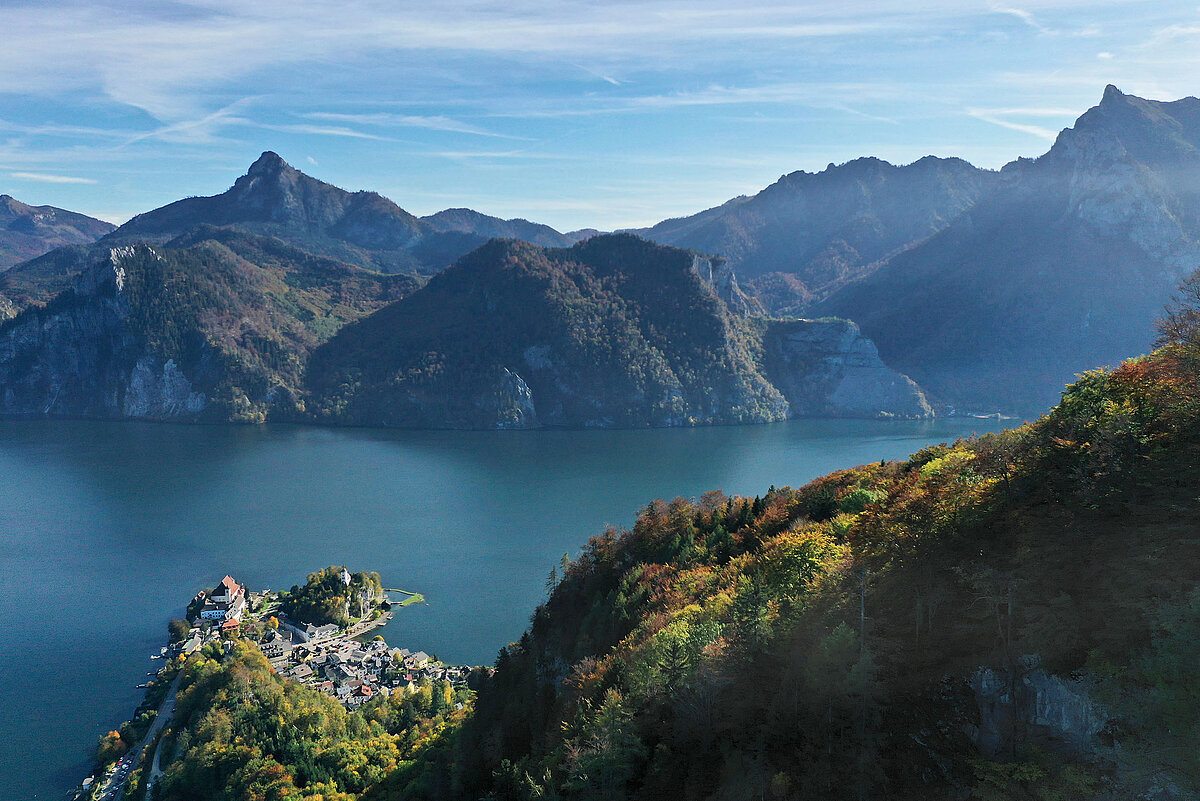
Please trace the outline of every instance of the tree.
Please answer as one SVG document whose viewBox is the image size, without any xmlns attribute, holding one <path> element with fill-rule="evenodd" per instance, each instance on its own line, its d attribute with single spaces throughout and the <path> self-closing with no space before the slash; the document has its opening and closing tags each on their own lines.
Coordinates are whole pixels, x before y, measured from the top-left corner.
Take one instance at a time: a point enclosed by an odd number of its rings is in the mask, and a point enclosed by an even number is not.
<svg viewBox="0 0 1200 801">
<path fill-rule="evenodd" d="M 1189 275 L 1182 281 L 1170 303 L 1165 308 L 1164 316 L 1158 322 L 1159 335 L 1158 340 L 1159 345 L 1175 344 L 1188 345 L 1200 344 L 1200 269 Z"/>
<path fill-rule="evenodd" d="M 168 624 L 169 641 L 172 643 L 182 642 L 188 636 L 191 627 L 188 621 L 180 619 L 171 619 Z"/>
<path fill-rule="evenodd" d="M 690 672 L 691 660 L 686 643 L 679 637 L 671 637 L 667 642 L 660 664 L 660 669 L 665 689 L 669 695 L 674 695 L 680 687 Z"/>
<path fill-rule="evenodd" d="M 631 713 L 618 690 L 609 688 L 599 709 L 585 720 L 581 734 L 570 745 L 571 768 L 569 786 L 586 798 L 607 799 L 624 799 L 627 782 L 636 774 L 646 755 L 646 748 L 639 735 Z"/>
</svg>

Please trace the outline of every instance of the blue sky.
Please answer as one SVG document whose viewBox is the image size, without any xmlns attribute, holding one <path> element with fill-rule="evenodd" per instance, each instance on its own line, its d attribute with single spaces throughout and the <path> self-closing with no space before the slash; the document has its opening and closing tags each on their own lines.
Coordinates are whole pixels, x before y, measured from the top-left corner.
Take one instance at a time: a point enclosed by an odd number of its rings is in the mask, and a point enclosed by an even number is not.
<svg viewBox="0 0 1200 801">
<path fill-rule="evenodd" d="M 300 169 L 344 188 L 377 190 L 418 215 L 456 206 L 547 223 L 561 229 L 634 227 L 693 212 L 759 189 L 786 173 L 870 154 L 903 164 L 927 154 L 960 156 L 986 168 L 1046 151 L 1058 131 L 1099 100 L 1106 83 L 1157 100 L 1200 94 L 1200 7 L 1194 2 L 975 2 L 957 0 L 849 2 L 576 2 L 528 0 L 444 2 L 253 0 L 38 2 L 2 0 L 0 10 L 0 190 L 27 202 L 58 205 L 117 221 L 184 196 L 223 192 L 262 150 L 274 150 Z"/>
</svg>

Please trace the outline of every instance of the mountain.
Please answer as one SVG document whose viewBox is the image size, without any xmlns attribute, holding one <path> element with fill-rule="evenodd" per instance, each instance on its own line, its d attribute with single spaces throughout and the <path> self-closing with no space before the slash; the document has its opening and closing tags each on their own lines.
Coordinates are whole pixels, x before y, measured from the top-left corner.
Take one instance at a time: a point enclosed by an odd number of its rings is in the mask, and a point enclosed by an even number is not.
<svg viewBox="0 0 1200 801">
<path fill-rule="evenodd" d="M 167 241 L 200 224 L 233 228 L 256 234 L 273 236 L 310 252 L 369 269 L 384 272 L 436 272 L 494 236 L 528 235 L 540 243 L 555 245 L 570 244 L 570 240 L 550 228 L 519 220 L 502 220 L 465 209 L 447 210 L 421 220 L 376 192 L 349 192 L 311 177 L 289 165 L 277 153 L 264 152 L 227 192 L 215 196 L 187 198 L 135 217 L 105 238 L 106 244 Z"/>
<path fill-rule="evenodd" d="M 544 247 L 566 247 L 575 243 L 579 237 L 563 234 L 548 226 L 521 219 L 502 220 L 465 208 L 456 208 L 441 211 L 421 219 L 441 233 L 455 232 L 477 238 L 477 245 L 488 239 L 496 238 L 521 240 Z"/>
<path fill-rule="evenodd" d="M 343 326 L 411 292 L 420 282 L 408 276 L 378 274 L 301 251 L 277 240 L 225 229 L 199 228 L 163 245 L 112 245 L 101 255 L 89 249 L 94 262 L 44 306 L 31 306 L 0 326 L 0 414 L 13 415 L 224 421 L 254 421 L 301 418 L 304 410 L 301 385 L 309 352 Z"/>
<path fill-rule="evenodd" d="M 802 414 L 927 416 L 931 412 L 918 386 L 879 363 L 874 347 L 843 321 L 816 321 L 786 329 L 732 312 L 710 283 L 712 263 L 691 252 L 657 245 L 630 235 L 596 236 L 568 249 L 545 249 L 514 240 L 493 240 L 435 277 L 418 292 L 345 329 L 314 353 L 308 379 L 318 420 L 341 423 L 435 428 L 638 427 L 766 422 Z"/>
<path fill-rule="evenodd" d="M 1018 160 L 1002 169 L 998 187 L 938 234 L 891 258 L 882 267 L 805 310 L 853 318 L 879 347 L 883 359 L 946 400 L 977 408 L 1042 409 L 1070 376 L 1094 364 L 1114 364 L 1152 344 L 1154 322 L 1182 276 L 1200 264 L 1200 99 L 1157 102 L 1126 95 L 1109 85 L 1100 104 L 1059 135 L 1050 152 L 1035 160 Z"/>
<path fill-rule="evenodd" d="M 750 279 L 771 311 L 785 311 L 824 297 L 854 278 L 869 273 L 878 261 L 937 232 L 972 205 L 996 183 L 997 176 L 959 159 L 941 159 L 930 156 L 906 166 L 895 166 L 875 158 L 860 158 L 815 174 L 799 171 L 787 175 L 752 197 L 740 197 L 693 216 L 665 221 L 638 233 L 654 241 L 722 256 L 743 279 Z"/>
<path fill-rule="evenodd" d="M 5 194 L 0 196 L 0 270 L 41 255 L 60 246 L 88 244 L 115 229 L 112 224 L 77 213 L 50 206 L 29 206 Z"/>
</svg>

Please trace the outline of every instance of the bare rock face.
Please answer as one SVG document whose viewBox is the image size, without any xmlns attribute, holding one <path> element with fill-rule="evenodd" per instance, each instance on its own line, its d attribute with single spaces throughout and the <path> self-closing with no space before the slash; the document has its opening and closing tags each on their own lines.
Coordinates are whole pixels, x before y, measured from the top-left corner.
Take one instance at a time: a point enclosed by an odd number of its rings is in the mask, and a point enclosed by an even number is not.
<svg viewBox="0 0 1200 801">
<path fill-rule="evenodd" d="M 520 375 L 506 368 L 502 368 L 499 372 L 495 396 L 485 400 L 494 403 L 497 429 L 527 429 L 540 427 L 536 410 L 534 406 L 532 391 Z"/>
<path fill-rule="evenodd" d="M 765 310 L 758 298 L 747 294 L 740 288 L 734 271 L 724 259 L 713 257 L 704 257 L 697 255 L 693 257 L 691 270 L 702 279 L 729 308 L 734 313 L 744 317 L 766 314 Z"/>
<path fill-rule="evenodd" d="M 173 360 L 164 361 L 145 352 L 145 345 L 126 325 L 131 310 L 125 293 L 127 261 L 134 258 L 159 258 L 151 248 L 141 246 L 111 248 L 108 257 L 82 273 L 70 291 L 45 308 L 30 309 L 0 328 L 0 413 L 11 415 L 151 419 L 156 420 L 193 419 L 207 406 L 207 397 L 193 389 L 192 383 Z"/>
<path fill-rule="evenodd" d="M 873 342 L 862 335 L 854 322 L 839 319 L 776 321 L 768 327 L 764 339 L 764 355 L 767 377 L 786 397 L 793 417 L 887 417 L 920 418 L 933 416 L 933 410 L 919 386 L 909 378 L 893 370 L 883 363 Z"/>
<path fill-rule="evenodd" d="M 178 417 L 191 417 L 203 411 L 207 404 L 207 397 L 202 393 L 193 391 L 192 384 L 177 365 L 174 359 L 169 359 L 164 363 L 156 357 L 143 356 L 134 366 L 126 388 L 122 409 L 124 416 L 137 419 L 170 419 Z"/>
<path fill-rule="evenodd" d="M 1011 670 L 996 670 L 986 667 L 979 668 L 969 681 L 980 712 L 980 724 L 968 731 L 981 753 L 992 759 L 1010 747 L 1015 732 L 1020 731 L 1022 736 L 1053 747 L 1066 748 L 1076 754 L 1084 754 L 1094 749 L 1098 736 L 1109 719 L 1102 708 L 1094 702 L 1081 682 L 1064 679 L 1045 671 L 1036 655 L 1023 657 L 1018 666 Z"/>
</svg>

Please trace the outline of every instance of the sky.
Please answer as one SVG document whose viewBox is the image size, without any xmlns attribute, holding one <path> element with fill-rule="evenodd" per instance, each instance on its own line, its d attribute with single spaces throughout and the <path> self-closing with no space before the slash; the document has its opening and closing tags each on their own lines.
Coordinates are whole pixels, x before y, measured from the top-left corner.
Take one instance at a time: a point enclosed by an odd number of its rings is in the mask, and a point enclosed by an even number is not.
<svg viewBox="0 0 1200 801">
<path fill-rule="evenodd" d="M 377 190 L 416 215 L 464 205 L 496 216 L 528 218 L 560 229 L 636 227 L 691 213 L 761 189 L 787 172 L 819 169 L 866 154 L 905 164 L 927 154 L 961 157 L 988 169 L 1048 150 L 1057 132 L 1098 101 L 1109 82 L 1130 94 L 1165 100 L 1200 94 L 1200 6 L 1193 2 L 898 0 L 729 3 L 715 0 L 612 2 L 549 0 L 311 0 L 92 0 L 0 0 L 0 190 L 28 203 L 57 205 L 115 222 L 186 196 L 215 194 L 227 189 L 263 150 L 274 150 L 300 170 L 347 189 Z"/>
</svg>

